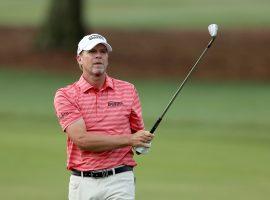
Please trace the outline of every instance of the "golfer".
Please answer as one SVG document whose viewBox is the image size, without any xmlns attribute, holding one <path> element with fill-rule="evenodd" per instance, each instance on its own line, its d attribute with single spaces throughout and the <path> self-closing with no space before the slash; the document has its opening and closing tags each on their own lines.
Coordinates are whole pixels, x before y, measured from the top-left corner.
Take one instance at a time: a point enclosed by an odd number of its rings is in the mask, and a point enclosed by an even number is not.
<svg viewBox="0 0 270 200">
<path fill-rule="evenodd" d="M 153 134 L 144 130 L 141 107 L 137 91 L 133 85 L 127 82 L 110 77 L 106 72 L 108 65 L 109 52 L 111 52 L 112 48 L 105 38 L 98 34 L 91 34 L 82 38 L 78 45 L 77 54 L 77 61 L 82 71 L 82 74 L 78 81 L 72 84 L 58 90 L 55 95 L 54 104 L 55 110 L 60 124 L 67 137 L 67 168 L 71 173 L 69 185 L 69 200 L 87 200 L 91 199 L 110 200 L 127 200 L 135 199 L 135 186 L 133 168 L 136 164 L 133 158 L 132 147 L 149 147 L 149 143 L 153 138 Z"/>
</svg>

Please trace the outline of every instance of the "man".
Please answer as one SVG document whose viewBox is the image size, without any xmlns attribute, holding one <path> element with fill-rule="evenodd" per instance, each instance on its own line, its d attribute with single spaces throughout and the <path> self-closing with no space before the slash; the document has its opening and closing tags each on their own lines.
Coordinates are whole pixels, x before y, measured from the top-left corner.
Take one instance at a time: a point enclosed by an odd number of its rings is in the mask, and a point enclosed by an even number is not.
<svg viewBox="0 0 270 200">
<path fill-rule="evenodd" d="M 69 187 L 69 200 L 76 200 L 102 199 L 111 200 L 120 200 L 135 199 L 135 189 L 133 169 L 136 164 L 133 158 L 132 147 L 149 147 L 149 143 L 153 138 L 153 134 L 144 130 L 140 101 L 138 95 L 134 86 L 130 83 L 112 78 L 107 75 L 106 70 L 108 66 L 108 58 L 112 48 L 104 37 L 98 34 L 92 34 L 84 37 L 78 44 L 77 57 L 77 61 L 82 71 L 80 79 L 75 83 L 64 88 L 59 89 L 56 93 L 54 101 L 55 110 L 61 126 L 67 137 L 67 169 L 71 171 Z"/>
</svg>

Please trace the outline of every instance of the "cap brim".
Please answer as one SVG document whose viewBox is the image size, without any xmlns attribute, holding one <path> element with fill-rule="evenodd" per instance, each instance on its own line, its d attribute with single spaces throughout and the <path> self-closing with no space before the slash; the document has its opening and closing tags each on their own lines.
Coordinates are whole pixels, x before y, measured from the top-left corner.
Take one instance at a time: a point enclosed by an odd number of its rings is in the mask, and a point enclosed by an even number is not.
<svg viewBox="0 0 270 200">
<path fill-rule="evenodd" d="M 105 45 L 109 53 L 110 52 L 112 51 L 112 47 L 107 43 L 105 42 L 97 41 L 95 42 L 91 42 L 93 43 L 89 44 L 82 49 L 80 50 L 82 51 L 76 53 L 79 54 L 84 50 L 86 50 L 87 51 L 92 49 L 99 44 L 101 44 Z"/>
</svg>

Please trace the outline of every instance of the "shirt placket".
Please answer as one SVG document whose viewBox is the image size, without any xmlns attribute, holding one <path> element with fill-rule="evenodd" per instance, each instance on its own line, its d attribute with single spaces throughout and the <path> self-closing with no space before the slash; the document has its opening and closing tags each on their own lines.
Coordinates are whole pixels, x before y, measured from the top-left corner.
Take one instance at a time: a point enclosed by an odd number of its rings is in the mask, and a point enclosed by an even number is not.
<svg viewBox="0 0 270 200">
<path fill-rule="evenodd" d="M 102 91 L 99 91 L 95 93 L 96 97 L 96 101 L 95 105 L 96 111 L 95 109 L 96 115 L 96 121 L 100 121 L 104 118 L 104 114 L 106 111 L 106 109 L 105 96 L 104 96 L 106 92 L 104 90 L 100 90 Z"/>
<path fill-rule="evenodd" d="M 98 98 L 99 92 L 95 92 L 95 111 L 96 119 L 98 116 Z"/>
</svg>

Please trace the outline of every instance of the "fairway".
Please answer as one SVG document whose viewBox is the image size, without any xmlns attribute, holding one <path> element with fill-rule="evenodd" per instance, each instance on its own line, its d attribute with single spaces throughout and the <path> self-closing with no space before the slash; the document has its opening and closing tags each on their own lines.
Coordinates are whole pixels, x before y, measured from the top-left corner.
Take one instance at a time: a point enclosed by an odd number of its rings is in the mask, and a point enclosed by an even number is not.
<svg viewBox="0 0 270 200">
<path fill-rule="evenodd" d="M 145 156 L 136 156 L 136 160 L 139 164 L 136 170 L 137 199 L 144 200 L 179 199 L 192 200 L 196 199 L 205 200 L 252 200 L 256 199 L 265 200 L 269 199 L 270 193 L 270 163 L 269 159 L 270 149 L 269 119 L 270 111 L 270 84 L 255 82 L 201 82 L 197 80 L 191 80 L 187 84 L 156 131 L 157 134 L 149 154 Z M 66 199 L 69 173 L 65 170 L 65 137 L 62 133 L 54 115 L 53 106 L 53 96 L 56 89 L 74 81 L 79 77 L 61 76 L 47 73 L 28 71 L 20 72 L 0 69 L 0 85 L 2 93 L 0 101 L 1 150 L 0 156 L 3 161 L 1 167 L 0 191 L 1 199 L 10 200 L 20 199 L 31 200 L 37 199 L 44 200 L 49 199 L 53 200 Z M 173 80 L 130 80 L 135 84 L 139 92 L 143 107 L 143 112 L 147 128 L 149 130 L 175 90 L 179 81 Z"/>
</svg>

